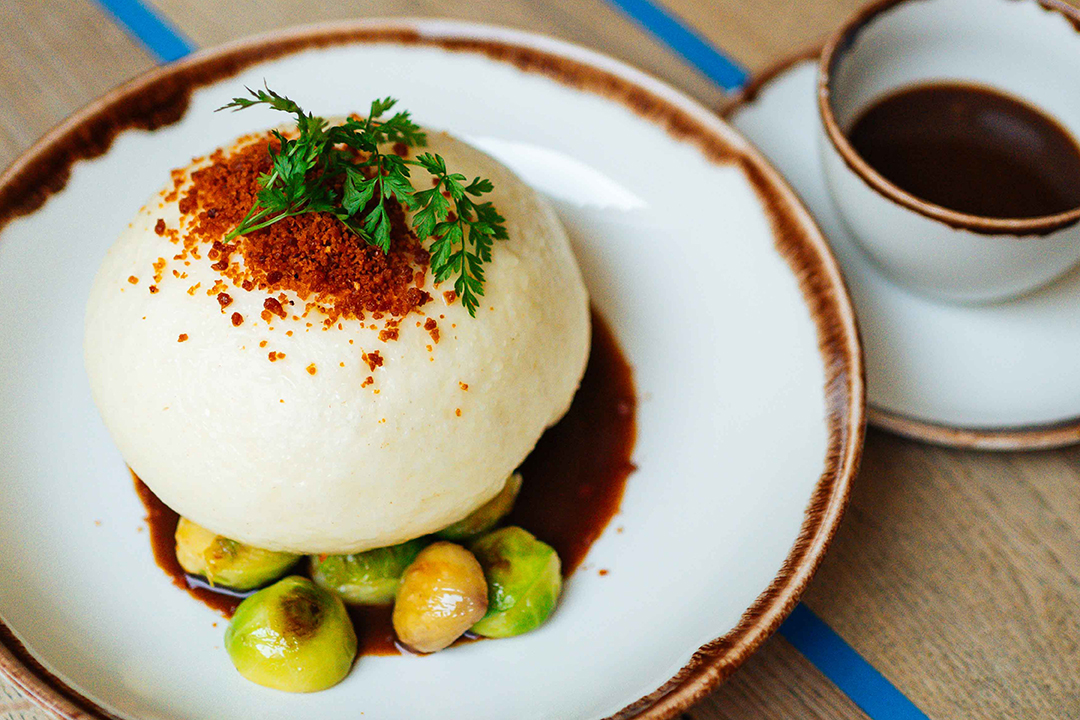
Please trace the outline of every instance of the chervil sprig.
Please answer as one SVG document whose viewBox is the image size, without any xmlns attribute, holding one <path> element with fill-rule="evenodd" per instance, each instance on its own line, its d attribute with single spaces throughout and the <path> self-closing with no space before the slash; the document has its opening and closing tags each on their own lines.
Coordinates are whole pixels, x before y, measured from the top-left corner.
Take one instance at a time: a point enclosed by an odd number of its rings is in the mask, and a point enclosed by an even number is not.
<svg viewBox="0 0 1080 720">
<path fill-rule="evenodd" d="M 416 161 L 439 182 L 430 189 L 417 192 L 413 197 L 418 209 L 414 221 L 417 234 L 436 237 L 430 248 L 431 264 L 437 282 L 442 282 L 456 273 L 455 291 L 470 314 L 474 316 L 483 292 L 484 274 L 483 265 L 490 261 L 493 241 L 507 238 L 505 221 L 490 202 L 476 203 L 469 196 L 478 198 L 493 189 L 492 182 L 478 177 L 464 186 L 465 176 L 447 171 L 443 157 L 425 152 Z M 449 201 L 442 192 L 450 194 Z M 450 204 L 456 205 L 452 212 Z"/>
<path fill-rule="evenodd" d="M 430 265 L 437 284 L 454 277 L 454 291 L 474 318 L 484 291 L 484 265 L 490 261 L 493 241 L 508 238 L 504 219 L 490 202 L 479 202 L 479 198 L 493 190 L 492 181 L 478 177 L 466 185 L 466 176 L 448 171 L 443 157 L 425 152 L 413 160 L 382 151 L 381 145 L 402 143 L 409 147 L 425 147 L 426 135 L 405 110 L 384 118 L 397 103 L 390 97 L 373 101 L 366 119 L 351 118 L 332 127 L 326 119 L 303 111 L 297 103 L 268 89 L 248 91 L 251 97 L 238 97 L 220 109 L 240 110 L 260 105 L 296 116 L 297 134 L 293 139 L 273 130 L 280 147 L 270 147 L 271 170 L 260 177 L 255 203 L 239 224 L 226 236 L 226 240 L 267 227 L 285 218 L 312 212 L 328 212 L 366 242 L 389 253 L 391 241 L 391 225 L 386 202 L 392 198 L 414 213 L 413 230 L 422 243 L 430 239 Z M 412 185 L 410 167 L 421 167 L 435 178 L 434 186 L 418 191 Z"/>
</svg>

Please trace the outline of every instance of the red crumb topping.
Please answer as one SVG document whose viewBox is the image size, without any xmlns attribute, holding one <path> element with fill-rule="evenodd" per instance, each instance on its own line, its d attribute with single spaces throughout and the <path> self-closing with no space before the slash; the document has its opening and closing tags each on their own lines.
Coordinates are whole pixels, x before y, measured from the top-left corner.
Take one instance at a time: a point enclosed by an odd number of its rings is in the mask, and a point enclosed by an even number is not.
<svg viewBox="0 0 1080 720">
<path fill-rule="evenodd" d="M 254 203 L 260 176 L 272 168 L 267 147 L 277 142 L 266 133 L 238 149 L 211 154 L 209 165 L 191 174 L 192 185 L 179 200 L 179 209 L 190 227 L 183 248 L 194 258 L 200 245 L 212 246 L 206 255 L 216 263 L 212 266 L 236 286 L 271 292 L 292 291 L 310 307 L 325 313 L 331 326 L 341 320 L 378 314 L 401 318 L 428 302 L 431 297 L 421 288 L 429 257 L 408 225 L 403 209 L 395 199 L 386 201 L 391 223 L 391 250 L 387 254 L 361 240 L 329 213 L 310 213 L 287 218 L 267 227 L 234 239 L 233 244 L 224 245 L 221 239 L 241 221 Z M 263 304 L 268 314 L 287 317 L 280 298 L 270 298 Z M 396 324 L 379 335 L 384 340 L 397 338 Z M 241 256 L 243 262 L 231 262 L 233 254 Z"/>
</svg>

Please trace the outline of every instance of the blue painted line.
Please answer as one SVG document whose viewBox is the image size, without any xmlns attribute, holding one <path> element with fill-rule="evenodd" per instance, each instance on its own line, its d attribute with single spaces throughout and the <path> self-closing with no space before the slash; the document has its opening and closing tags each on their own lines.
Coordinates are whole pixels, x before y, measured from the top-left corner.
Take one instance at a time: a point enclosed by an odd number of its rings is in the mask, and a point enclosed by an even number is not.
<svg viewBox="0 0 1080 720">
<path fill-rule="evenodd" d="M 182 58 L 194 51 L 194 45 L 177 29 L 170 22 L 140 0 L 96 0 L 100 6 L 113 16 L 117 22 L 142 44 L 163 64 Z"/>
<path fill-rule="evenodd" d="M 748 71 L 713 46 L 681 20 L 650 0 L 607 0 L 668 46 L 677 54 L 725 90 L 734 91 L 746 84 L 749 78 Z"/>
<path fill-rule="evenodd" d="M 805 605 L 800 603 L 781 626 L 779 632 L 862 710 L 873 720 L 928 720 L 927 716 Z"/>
</svg>

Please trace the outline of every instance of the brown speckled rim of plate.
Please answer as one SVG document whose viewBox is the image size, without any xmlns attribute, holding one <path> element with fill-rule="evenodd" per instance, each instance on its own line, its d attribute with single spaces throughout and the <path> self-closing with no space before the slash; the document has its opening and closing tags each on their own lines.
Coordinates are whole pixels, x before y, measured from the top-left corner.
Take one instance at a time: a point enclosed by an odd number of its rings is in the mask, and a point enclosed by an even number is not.
<svg viewBox="0 0 1080 720">
<path fill-rule="evenodd" d="M 476 53 L 622 104 L 640 116 L 665 128 L 675 139 L 695 145 L 713 163 L 738 166 L 753 185 L 772 226 L 775 245 L 797 279 L 817 332 L 826 375 L 825 395 L 829 438 L 824 468 L 813 493 L 798 538 L 774 580 L 743 615 L 736 628 L 695 651 L 685 667 L 659 689 L 616 713 L 610 720 L 666 720 L 684 710 L 722 682 L 774 632 L 798 600 L 820 562 L 840 522 L 859 463 L 864 438 L 866 406 L 863 358 L 854 312 L 838 266 L 819 230 L 792 190 L 758 152 L 736 135 L 726 136 L 711 113 L 659 81 L 599 53 L 538 35 L 477 24 L 427 20 L 380 19 L 306 27 L 255 37 L 197 53 L 179 63 L 155 69 L 104 96 L 46 135 L 0 176 L 0 226 L 15 217 L 34 211 L 65 184 L 72 162 L 103 154 L 118 132 L 132 127 L 154 129 L 181 119 L 193 89 L 233 75 L 251 65 L 306 49 L 355 43 L 391 43 Z M 0 670 L 51 710 L 67 720 L 116 717 L 42 667 L 0 619 Z"/>
<path fill-rule="evenodd" d="M 888 200 L 931 219 L 953 227 L 984 235 L 1008 235 L 1031 241 L 1080 222 L 1080 207 L 1052 215 L 1019 219 L 992 218 L 955 211 L 916 197 L 891 182 L 869 165 L 854 149 L 835 117 L 831 101 L 830 83 L 839 60 L 854 44 L 856 38 L 863 29 L 884 14 L 908 2 L 922 2 L 926 0 L 878 0 L 856 13 L 833 34 L 825 44 L 818 69 L 818 109 L 828 138 L 849 168 L 871 188 Z M 1037 3 L 1047 11 L 1059 13 L 1080 32 L 1080 11 L 1059 0 L 1023 0 Z M 1080 52 L 1080 35 L 1077 36 L 1077 48 Z M 1017 0 L 994 0 L 998 2 L 1014 2 Z"/>
<path fill-rule="evenodd" d="M 1022 451 L 1052 449 L 1080 443 L 1080 415 L 1051 423 L 1018 426 L 980 427 L 953 426 L 921 419 L 881 407 L 869 400 L 867 415 L 869 425 L 907 438 L 940 446 L 961 449 L 995 451 Z M 752 105 L 770 84 L 795 66 L 805 62 L 818 62 L 824 45 L 823 40 L 774 63 L 755 75 L 740 93 L 718 110 L 723 118 L 729 119 L 742 108 Z"/>
</svg>

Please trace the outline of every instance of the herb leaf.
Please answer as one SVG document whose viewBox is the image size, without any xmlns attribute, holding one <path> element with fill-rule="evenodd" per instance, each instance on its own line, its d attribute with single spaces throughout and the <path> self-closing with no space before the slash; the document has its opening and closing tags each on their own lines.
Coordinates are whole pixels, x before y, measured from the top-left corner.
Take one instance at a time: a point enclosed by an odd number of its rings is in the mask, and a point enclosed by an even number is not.
<svg viewBox="0 0 1080 720">
<path fill-rule="evenodd" d="M 449 172 L 442 157 L 429 151 L 412 160 L 379 149 L 387 143 L 402 143 L 409 147 L 425 147 L 427 136 L 405 110 L 386 117 L 397 103 L 392 97 L 373 100 L 366 119 L 351 118 L 333 127 L 323 118 L 304 111 L 297 103 L 265 86 L 260 90 L 247 88 L 250 97 L 237 97 L 220 109 L 242 110 L 260 105 L 296 116 L 297 136 L 291 139 L 273 130 L 280 147 L 270 147 L 271 170 L 260 178 L 255 204 L 237 226 L 225 236 L 225 241 L 267 227 L 288 217 L 314 212 L 332 213 L 344 226 L 368 243 L 388 253 L 391 245 L 391 224 L 386 202 L 392 198 L 414 213 L 413 230 L 422 243 L 430 239 L 430 264 L 436 284 L 454 278 L 454 291 L 474 318 L 484 291 L 484 265 L 491 261 L 493 241 L 508 238 L 504 219 L 490 202 L 473 202 L 494 189 L 490 180 L 477 177 L 466 185 L 466 176 Z M 418 191 L 411 185 L 410 167 L 420 167 L 434 177 L 434 186 Z"/>
</svg>

